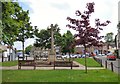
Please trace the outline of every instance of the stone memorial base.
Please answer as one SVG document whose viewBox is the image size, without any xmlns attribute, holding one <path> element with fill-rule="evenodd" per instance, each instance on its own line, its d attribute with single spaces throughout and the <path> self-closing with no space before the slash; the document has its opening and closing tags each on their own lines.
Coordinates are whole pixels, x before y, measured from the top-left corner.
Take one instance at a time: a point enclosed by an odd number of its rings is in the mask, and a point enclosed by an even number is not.
<svg viewBox="0 0 120 84">
<path fill-rule="evenodd" d="M 50 53 L 48 57 L 48 61 L 51 63 L 54 63 L 52 62 L 56 61 L 56 54 L 52 54 Z"/>
</svg>

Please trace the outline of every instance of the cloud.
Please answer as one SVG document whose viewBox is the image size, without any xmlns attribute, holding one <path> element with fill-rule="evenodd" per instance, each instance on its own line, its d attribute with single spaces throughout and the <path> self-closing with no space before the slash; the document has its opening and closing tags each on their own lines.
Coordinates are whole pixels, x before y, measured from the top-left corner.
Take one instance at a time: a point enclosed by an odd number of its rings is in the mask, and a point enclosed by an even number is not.
<svg viewBox="0 0 120 84">
<path fill-rule="evenodd" d="M 32 45 L 34 45 L 32 44 L 36 41 L 35 40 L 30 38 L 26 40 L 25 39 L 24 48 L 24 50 L 27 46 Z M 17 48 L 17 50 L 22 50 L 22 42 L 18 41 L 16 42 L 14 42 L 14 48 Z"/>
<path fill-rule="evenodd" d="M 110 20 L 111 22 L 111 24 L 110 24 L 104 28 L 104 29 L 101 33 L 101 35 L 104 35 L 109 32 L 113 32 L 115 34 L 117 33 L 117 29 L 116 25 L 117 27 L 118 17 L 118 1 L 120 0 L 113 0 L 115 1 L 111 0 L 25 0 L 26 2 L 24 3 L 29 3 L 29 7 L 32 8 L 29 10 L 32 10 L 32 13 L 30 13 L 30 21 L 31 21 L 33 26 L 38 26 L 39 30 L 44 29 L 45 29 L 51 24 L 56 24 L 56 22 L 59 26 L 61 30 L 61 34 L 65 33 L 65 32 L 70 29 L 65 26 L 69 23 L 66 19 L 68 16 L 73 18 L 77 17 L 75 15 L 75 11 L 79 9 L 79 10 L 83 11 L 87 8 L 84 7 L 86 7 L 86 3 L 91 2 L 95 2 L 95 11 L 91 16 L 91 25 L 94 26 L 95 18 L 98 18 L 102 21 L 100 22 L 105 22 L 106 20 Z M 73 34 L 77 33 L 71 29 L 70 30 Z"/>
<path fill-rule="evenodd" d="M 67 3 L 61 3 L 63 4 L 56 3 L 52 3 L 49 5 L 53 6 L 53 7 L 58 9 L 59 10 L 64 10 L 64 11 L 70 8 L 69 4 Z"/>
<path fill-rule="evenodd" d="M 31 7 L 28 5 L 31 3 L 27 2 L 28 3 L 19 1 L 19 5 L 23 8 L 23 10 L 27 11 L 28 9 L 30 13 L 33 13 L 33 11 Z"/>
<path fill-rule="evenodd" d="M 33 25 L 37 25 L 40 29 L 48 28 L 46 27 L 49 26 L 51 24 L 57 24 L 55 23 L 59 24 L 60 28 L 65 28 L 66 24 L 65 25 L 66 21 L 66 16 L 67 18 L 66 11 L 68 10 L 60 10 L 61 8 L 60 7 L 62 5 L 59 5 L 59 7 L 56 8 L 57 7 L 53 7 L 53 3 L 49 4 L 49 2 L 45 3 L 47 2 L 43 1 L 40 0 L 40 1 L 36 3 L 37 2 L 33 2 L 31 0 L 31 4 L 32 2 L 31 6 L 32 7 L 34 11 L 33 12 L 35 13 L 30 14 L 31 19 L 30 19 Z M 61 4 L 63 5 L 65 4 Z M 38 4 L 40 5 L 37 5 Z"/>
<path fill-rule="evenodd" d="M 111 22 L 111 27 L 117 27 L 113 24 L 115 21 L 115 20 L 113 17 L 114 14 L 116 18 L 117 15 L 115 15 L 116 14 L 117 10 L 116 4 L 117 6 L 117 0 L 114 2 L 111 0 L 83 0 L 85 1 L 81 0 L 58 0 L 60 1 L 53 0 L 47 1 L 49 0 L 40 0 L 36 1 L 34 0 L 30 0 L 30 6 L 33 10 L 34 12 L 35 13 L 31 14 L 30 13 L 31 21 L 33 24 L 34 25 L 36 25 L 40 28 L 38 29 L 46 28 L 51 24 L 53 24 L 58 23 L 58 24 L 60 27 L 62 32 L 60 33 L 64 33 L 63 31 L 67 30 L 69 28 L 65 28 L 67 23 L 69 22 L 66 20 L 67 16 L 73 17 L 74 19 L 75 15 L 75 10 L 79 9 L 83 11 L 85 9 L 86 5 L 86 3 L 91 2 L 95 2 L 95 13 L 91 15 L 93 16 L 90 18 L 94 18 L 90 20 L 92 20 L 92 25 L 94 25 L 93 22 L 94 24 L 94 19 L 96 18 L 100 18 L 103 22 L 107 20 L 110 20 L 112 23 Z M 112 29 L 108 29 L 111 30 L 112 32 Z"/>
</svg>

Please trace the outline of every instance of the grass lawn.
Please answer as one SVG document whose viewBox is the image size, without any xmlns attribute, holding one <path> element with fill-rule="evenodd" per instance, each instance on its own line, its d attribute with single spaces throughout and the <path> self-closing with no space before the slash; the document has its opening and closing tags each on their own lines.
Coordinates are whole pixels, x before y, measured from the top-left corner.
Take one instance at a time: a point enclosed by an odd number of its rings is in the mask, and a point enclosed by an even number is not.
<svg viewBox="0 0 120 84">
<path fill-rule="evenodd" d="M 0 65 L 3 66 L 9 66 L 7 67 L 12 66 L 16 66 L 18 63 L 18 61 L 7 61 L 3 62 L 0 62 Z"/>
<path fill-rule="evenodd" d="M 86 58 L 87 60 L 87 66 L 90 67 L 101 67 L 101 65 L 92 58 Z M 85 59 L 83 58 L 78 58 L 74 60 L 78 62 L 81 63 L 79 64 L 85 65 Z"/>
<path fill-rule="evenodd" d="M 2 75 L 2 81 L 5 82 L 118 82 L 118 76 L 117 74 L 112 72 L 109 70 L 88 70 L 88 71 L 87 75 L 84 70 L 3 70 Z"/>
</svg>

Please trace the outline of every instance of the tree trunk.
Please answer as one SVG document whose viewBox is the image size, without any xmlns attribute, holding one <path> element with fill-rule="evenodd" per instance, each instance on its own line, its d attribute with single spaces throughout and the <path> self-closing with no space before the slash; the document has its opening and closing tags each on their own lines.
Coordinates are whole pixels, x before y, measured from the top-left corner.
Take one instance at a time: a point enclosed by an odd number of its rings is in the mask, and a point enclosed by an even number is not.
<svg viewBox="0 0 120 84">
<path fill-rule="evenodd" d="M 22 41 L 22 45 L 23 51 L 23 61 L 25 57 L 24 54 L 24 41 Z"/>
<path fill-rule="evenodd" d="M 11 57 L 10 50 L 11 52 L 10 45 L 8 43 L 9 49 L 8 61 L 12 61 L 10 59 Z"/>
<path fill-rule="evenodd" d="M 85 58 L 85 73 L 87 73 L 87 64 L 86 53 L 86 46 L 84 44 L 85 52 L 84 50 Z"/>
<path fill-rule="evenodd" d="M 107 49 L 109 50 L 109 42 L 107 45 Z"/>
<path fill-rule="evenodd" d="M 3 50 L 2 51 L 2 63 L 4 61 Z"/>
<path fill-rule="evenodd" d="M 69 53 L 69 63 L 70 61 L 70 51 Z"/>
</svg>

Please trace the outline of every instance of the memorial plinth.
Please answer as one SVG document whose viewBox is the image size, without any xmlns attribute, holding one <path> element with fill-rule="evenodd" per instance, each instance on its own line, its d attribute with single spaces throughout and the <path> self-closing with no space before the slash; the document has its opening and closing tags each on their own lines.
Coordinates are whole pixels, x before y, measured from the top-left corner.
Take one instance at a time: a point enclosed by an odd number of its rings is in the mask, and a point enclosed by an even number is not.
<svg viewBox="0 0 120 84">
<path fill-rule="evenodd" d="M 49 54 L 48 61 L 52 63 L 56 60 L 56 54 L 51 52 Z"/>
</svg>

